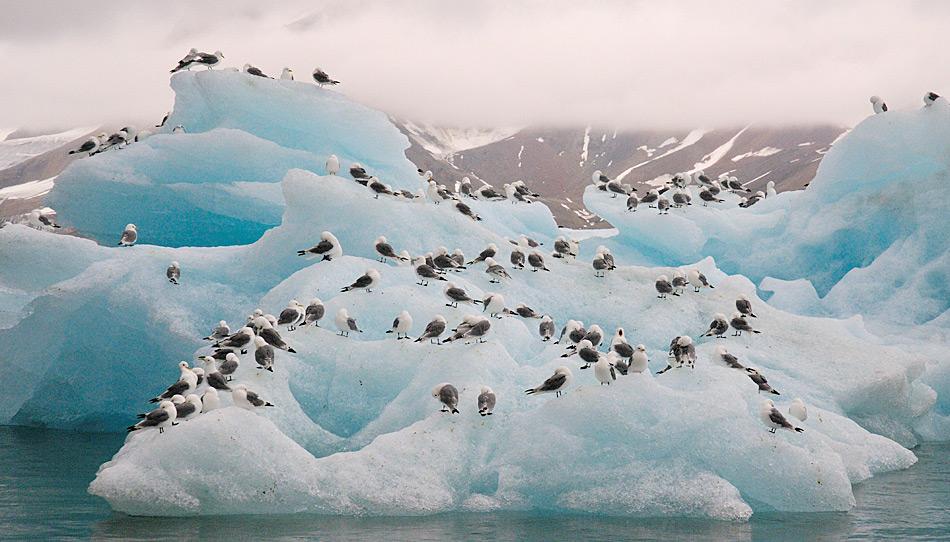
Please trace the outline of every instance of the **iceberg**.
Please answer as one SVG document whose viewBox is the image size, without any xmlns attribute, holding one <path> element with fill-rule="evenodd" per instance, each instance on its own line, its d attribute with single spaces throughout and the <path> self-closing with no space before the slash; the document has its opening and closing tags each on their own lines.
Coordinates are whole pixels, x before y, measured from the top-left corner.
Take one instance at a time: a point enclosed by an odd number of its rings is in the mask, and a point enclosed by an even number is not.
<svg viewBox="0 0 950 542">
<path fill-rule="evenodd" d="M 0 228 L 0 423 L 118 432 L 178 375 L 176 364 L 210 351 L 201 339 L 222 318 L 235 330 L 256 307 L 276 314 L 292 299 L 322 298 L 327 314 L 320 326 L 280 332 L 297 353 L 278 351 L 273 373 L 256 369 L 251 351 L 233 376 L 276 406 L 251 412 L 235 407 L 224 392 L 221 407 L 164 431 L 134 431 L 113 459 L 102 466 L 89 489 L 119 511 L 140 516 L 288 513 L 415 515 L 454 511 L 550 510 L 625 516 L 688 516 L 743 521 L 758 511 L 845 511 L 855 503 L 851 486 L 877 474 L 908 467 L 917 460 L 909 449 L 922 439 L 945 439 L 950 435 L 947 361 L 932 354 L 946 339 L 920 347 L 880 333 L 891 298 L 858 297 L 849 314 L 827 293 L 862 280 L 859 266 L 878 266 L 885 277 L 903 273 L 885 255 L 916 236 L 933 242 L 917 256 L 933 258 L 937 226 L 916 222 L 889 229 L 891 244 L 864 242 L 867 231 L 850 238 L 819 227 L 862 217 L 870 222 L 880 194 L 893 190 L 894 177 L 941 176 L 936 150 L 903 169 L 898 159 L 915 138 L 945 133 L 925 115 L 949 115 L 946 110 L 889 113 L 858 126 L 830 151 L 811 190 L 767 199 L 750 208 L 701 209 L 658 217 L 645 208 L 626 215 L 622 202 L 589 192 L 585 201 L 617 226 L 616 236 L 584 240 L 577 262 L 546 258 L 551 272 L 510 271 L 513 280 L 496 285 L 480 263 L 447 278 L 477 298 L 501 292 L 510 308 L 522 303 L 553 317 L 558 329 L 570 318 L 602 326 L 608 337 L 622 325 L 629 342 L 646 344 L 651 370 L 602 385 L 559 345 L 539 340 L 536 319 L 494 318 L 485 343 L 397 341 L 385 332 L 402 309 L 414 315 L 413 338 L 438 313 L 453 327 L 480 306 L 447 307 L 440 281 L 421 287 L 411 266 L 378 262 L 373 240 L 382 233 L 396 249 L 420 255 L 439 247 L 460 248 L 471 258 L 493 242 L 505 267 L 512 240 L 523 234 L 540 241 L 546 255 L 560 231 L 542 204 L 471 201 L 482 221 L 472 221 L 448 204 L 380 197 L 345 177 L 322 174 L 329 153 L 361 163 L 392 185 L 417 190 L 421 179 L 403 154 L 407 143 L 385 116 L 348 101 L 339 94 L 299 83 L 259 80 L 234 73 L 175 74 L 176 106 L 168 125 L 184 124 L 188 133 L 160 134 L 122 150 L 75 162 L 60 176 L 53 191 L 61 219 L 92 239 L 58 235 L 14 224 Z M 757 416 L 764 396 L 744 372 L 719 362 L 719 345 L 762 372 L 780 395 L 769 395 L 784 413 L 795 396 L 809 405 L 803 433 L 769 433 Z M 737 296 L 748 295 L 757 313 L 754 337 L 700 338 L 716 312 L 732 313 Z M 658 300 L 653 284 L 656 276 L 695 268 L 701 270 L 716 288 Z M 669 341 L 686 333 L 696 339 L 697 365 L 653 375 L 666 366 Z M 563 364 L 575 372 L 562 397 L 524 395 Z M 298 257 L 328 229 L 339 239 L 344 255 L 327 262 Z M 450 382 L 460 391 L 459 415 L 443 414 L 429 392 L 438 382 Z M 600 243 L 612 248 L 619 267 L 602 279 L 593 277 L 590 259 Z M 371 267 L 381 272 L 381 283 L 372 293 L 339 291 Z M 839 182 L 845 154 L 884 162 L 875 182 L 873 163 Z M 491 385 L 499 398 L 493 416 L 478 416 L 475 400 L 482 385 Z M 344 307 L 365 332 L 340 337 L 331 320 Z M 140 245 L 113 247 L 124 223 L 139 225 Z M 163 270 L 173 259 L 181 264 L 181 285 L 169 284 Z M 763 300 L 767 276 L 774 293 Z M 798 258 L 782 267 L 781 255 Z"/>
</svg>

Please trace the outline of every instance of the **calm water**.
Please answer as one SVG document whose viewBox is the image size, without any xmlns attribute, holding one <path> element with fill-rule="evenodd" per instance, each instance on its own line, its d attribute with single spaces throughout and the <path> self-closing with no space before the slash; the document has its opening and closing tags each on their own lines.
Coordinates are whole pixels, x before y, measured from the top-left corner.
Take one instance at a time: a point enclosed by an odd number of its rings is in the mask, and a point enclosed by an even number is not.
<svg viewBox="0 0 950 542">
<path fill-rule="evenodd" d="M 950 540 L 950 444 L 922 446 L 915 451 L 921 461 L 911 469 L 874 478 L 856 488 L 857 507 L 849 513 L 805 514 L 757 514 L 747 523 L 676 519 L 666 520 L 636 520 L 578 516 L 559 516 L 528 514 L 451 514 L 419 518 L 342 518 L 315 516 L 188 518 L 162 519 L 136 518 L 113 513 L 104 501 L 85 492 L 100 463 L 110 458 L 122 443 L 123 435 L 69 433 L 25 428 L 0 427 L 0 539 L 52 539 L 85 538 L 124 540 L 197 539 L 370 540 L 374 539 L 423 541 L 468 540 L 666 540 L 677 539 L 704 540 Z"/>
</svg>

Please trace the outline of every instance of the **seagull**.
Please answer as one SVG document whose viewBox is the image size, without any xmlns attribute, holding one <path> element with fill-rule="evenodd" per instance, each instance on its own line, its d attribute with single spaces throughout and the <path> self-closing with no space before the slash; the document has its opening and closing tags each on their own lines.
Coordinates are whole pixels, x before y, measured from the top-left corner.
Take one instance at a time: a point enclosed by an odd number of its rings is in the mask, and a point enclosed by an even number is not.
<svg viewBox="0 0 950 542">
<path fill-rule="evenodd" d="M 176 425 L 181 421 L 187 421 L 200 414 L 202 405 L 200 398 L 195 394 L 188 394 L 183 401 L 175 405 L 176 411 L 176 421 L 171 424 Z"/>
<path fill-rule="evenodd" d="M 679 295 L 683 293 L 687 284 L 687 280 L 685 275 L 679 270 L 674 270 L 673 274 L 673 278 L 671 282 L 673 289 L 673 295 Z"/>
<path fill-rule="evenodd" d="M 179 285 L 180 274 L 181 272 L 179 264 L 177 261 L 172 261 L 168 268 L 166 270 L 166 276 L 171 284 Z"/>
<path fill-rule="evenodd" d="M 687 336 L 677 336 L 671 341 L 669 351 L 670 361 L 667 367 L 657 372 L 657 375 L 662 374 L 674 368 L 678 368 L 687 365 L 692 368 L 696 359 L 696 352 L 691 337 Z"/>
<path fill-rule="evenodd" d="M 604 334 L 602 329 L 598 324 L 593 324 L 589 328 L 584 335 L 583 339 L 589 340 L 593 347 L 598 347 L 601 343 Z"/>
<path fill-rule="evenodd" d="M 412 339 L 407 335 L 412 326 L 413 322 L 412 317 L 408 311 L 404 310 L 399 313 L 399 314 L 394 320 L 391 329 L 385 332 L 388 334 L 391 333 L 396 333 L 396 340 L 408 339 Z"/>
<path fill-rule="evenodd" d="M 576 354 L 581 358 L 584 364 L 581 368 L 582 370 L 588 368 L 600 359 L 600 354 L 588 339 L 583 339 L 578 343 L 577 348 L 573 353 L 565 353 L 560 357 L 569 357 Z"/>
<path fill-rule="evenodd" d="M 293 70 L 288 67 L 284 67 L 282 71 L 280 76 L 280 80 L 286 80 L 293 81 L 294 79 Z"/>
<path fill-rule="evenodd" d="M 336 80 L 331 79 L 329 75 L 320 68 L 318 67 L 314 69 L 312 76 L 314 80 L 318 85 L 322 87 L 326 85 L 336 85 L 341 82 Z"/>
<path fill-rule="evenodd" d="M 413 260 L 414 269 L 416 274 L 420 280 L 417 284 L 423 286 L 427 286 L 429 280 L 433 280 L 446 281 L 447 279 L 438 274 L 438 272 L 431 266 L 426 263 L 425 257 L 419 256 Z"/>
<path fill-rule="evenodd" d="M 461 264 L 451 255 L 449 255 L 446 247 L 440 245 L 436 250 L 433 260 L 436 269 L 444 271 L 448 269 L 458 272 L 465 269 L 464 262 Z"/>
<path fill-rule="evenodd" d="M 633 355 L 630 359 L 630 363 L 629 370 L 636 373 L 642 373 L 648 370 L 648 357 L 646 353 L 645 345 L 639 344 L 635 347 L 635 351 Z"/>
<path fill-rule="evenodd" d="M 225 57 L 221 51 L 216 51 L 214 54 L 200 53 L 196 56 L 192 63 L 206 66 L 209 70 L 218 64 Z"/>
<path fill-rule="evenodd" d="M 569 320 L 564 327 L 558 340 L 555 344 L 561 343 L 560 342 L 566 334 L 572 344 L 567 347 L 570 349 L 574 349 L 580 341 L 584 339 L 587 332 L 583 326 L 582 322 L 574 320 Z"/>
<path fill-rule="evenodd" d="M 261 329 L 258 335 L 262 338 L 269 344 L 274 347 L 291 353 L 297 353 L 294 349 L 288 346 L 286 342 L 281 337 L 277 330 L 276 330 L 269 321 L 267 326 Z"/>
<path fill-rule="evenodd" d="M 230 328 L 225 320 L 221 320 L 218 324 L 212 331 L 210 335 L 203 338 L 203 340 L 210 340 L 217 341 L 222 340 L 227 337 L 231 334 Z"/>
<path fill-rule="evenodd" d="M 601 257 L 608 266 L 608 270 L 612 270 L 616 269 L 615 261 L 613 256 L 609 249 L 602 245 L 597 247 L 596 254 Z"/>
<path fill-rule="evenodd" d="M 328 175 L 337 175 L 340 170 L 340 163 L 339 159 L 335 154 L 331 154 L 327 159 L 325 165 L 326 171 Z"/>
<path fill-rule="evenodd" d="M 319 321 L 325 314 L 325 307 L 319 298 L 313 298 L 305 309 L 304 321 L 300 325 L 312 324 L 316 327 L 319 327 Z"/>
<path fill-rule="evenodd" d="M 340 308 L 335 317 L 335 323 L 340 332 L 340 336 L 348 337 L 351 330 L 362 333 L 362 331 L 358 327 L 356 320 L 350 316 L 345 308 Z"/>
<path fill-rule="evenodd" d="M 151 427 L 157 427 L 160 433 L 164 432 L 165 428 L 169 427 L 175 422 L 177 415 L 177 411 L 174 404 L 168 400 L 164 400 L 159 403 L 159 407 L 144 415 L 142 420 L 126 429 L 129 433 L 138 430 Z"/>
<path fill-rule="evenodd" d="M 526 257 L 523 251 L 515 249 L 511 251 L 510 262 L 514 269 L 524 269 Z"/>
<path fill-rule="evenodd" d="M 658 215 L 659 214 L 669 214 L 669 210 L 671 205 L 670 201 L 664 197 L 660 197 L 657 201 L 657 207 L 659 211 Z"/>
<path fill-rule="evenodd" d="M 477 191 L 478 195 L 487 199 L 492 200 L 496 200 L 505 199 L 504 195 L 498 192 L 489 184 L 485 183 L 486 184 Z"/>
<path fill-rule="evenodd" d="M 504 298 L 501 294 L 493 293 L 489 293 L 486 297 L 482 299 L 483 311 L 488 313 L 490 317 L 501 319 L 500 315 L 505 309 L 505 302 Z"/>
<path fill-rule="evenodd" d="M 650 189 L 644 197 L 640 201 L 640 203 L 646 203 L 650 207 L 654 207 L 654 205 L 649 205 L 657 202 L 659 198 L 659 192 L 655 189 Z"/>
<path fill-rule="evenodd" d="M 119 246 L 130 246 L 134 245 L 137 240 L 137 229 L 136 225 L 131 223 L 126 225 L 124 229 L 120 239 L 118 243 Z"/>
<path fill-rule="evenodd" d="M 635 212 L 641 200 L 634 193 L 628 196 L 626 203 L 628 212 Z"/>
<path fill-rule="evenodd" d="M 258 396 L 258 394 L 248 389 L 245 384 L 239 384 L 232 390 L 232 397 L 234 405 L 248 410 L 253 410 L 258 407 L 274 407 L 272 403 L 265 401 Z"/>
<path fill-rule="evenodd" d="M 182 361 L 178 364 L 180 371 L 180 375 L 179 380 L 167 388 L 163 393 L 156 397 L 149 400 L 152 403 L 158 403 L 164 400 L 170 399 L 175 395 L 183 395 L 194 391 L 197 386 L 197 376 L 189 367 L 187 362 Z"/>
<path fill-rule="evenodd" d="M 801 398 L 795 398 L 791 403 L 788 410 L 790 416 L 794 417 L 801 421 L 806 421 L 808 416 L 807 415 L 807 409 L 805 404 Z"/>
<path fill-rule="evenodd" d="M 258 68 L 246 63 L 243 67 L 243 71 L 248 74 L 254 76 L 266 78 L 271 78 L 265 74 Z"/>
<path fill-rule="evenodd" d="M 171 70 L 171 74 L 175 72 L 190 66 L 190 65 L 195 59 L 199 53 L 196 48 L 191 48 L 189 52 L 179 61 L 176 67 Z"/>
<path fill-rule="evenodd" d="M 703 287 L 716 288 L 710 284 L 704 274 L 697 269 L 690 269 L 687 274 L 687 278 L 689 282 L 694 288 L 694 292 L 699 292 Z"/>
<path fill-rule="evenodd" d="M 468 262 L 467 261 L 467 265 L 472 265 L 484 261 L 488 258 L 494 257 L 497 253 L 497 247 L 494 243 L 490 243 L 476 258 Z"/>
<path fill-rule="evenodd" d="M 413 342 L 420 342 L 427 339 L 437 344 L 441 344 L 439 337 L 443 334 L 446 328 L 446 319 L 441 315 L 436 315 L 427 325 L 422 334 Z"/>
<path fill-rule="evenodd" d="M 517 305 L 513 312 L 515 314 L 523 318 L 542 318 L 542 314 L 537 313 L 534 309 L 522 303 Z M 552 335 L 553 333 L 553 324 L 552 326 Z"/>
<path fill-rule="evenodd" d="M 432 396 L 440 401 L 442 405 L 441 412 L 450 412 L 457 415 L 459 412 L 457 408 L 458 402 L 458 391 L 451 383 L 442 383 L 435 386 L 432 391 Z"/>
<path fill-rule="evenodd" d="M 199 359 L 204 362 L 206 371 L 205 378 L 211 389 L 226 391 L 230 391 L 231 389 L 227 382 L 227 377 L 220 372 L 216 366 L 216 359 L 210 356 L 200 356 Z"/>
<path fill-rule="evenodd" d="M 744 370 L 747 368 L 739 362 L 737 357 L 730 353 L 728 351 L 725 346 L 719 345 L 716 350 L 721 359 L 725 364 L 731 368 L 736 369 Z"/>
<path fill-rule="evenodd" d="M 543 256 L 540 252 L 534 251 L 528 255 L 528 262 L 534 272 L 541 270 L 550 271 L 545 265 Z"/>
<path fill-rule="evenodd" d="M 496 395 L 490 387 L 486 386 L 481 386 L 480 393 L 477 398 L 478 413 L 482 416 L 492 415 L 494 407 L 496 403 Z"/>
<path fill-rule="evenodd" d="M 201 408 L 202 413 L 206 413 L 216 409 L 220 408 L 220 399 L 217 390 L 213 387 L 206 390 L 204 394 L 201 396 L 202 410 Z"/>
<path fill-rule="evenodd" d="M 448 282 L 443 291 L 444 295 L 450 302 L 446 306 L 457 308 L 459 303 L 473 304 L 480 303 L 480 301 L 474 300 L 466 293 L 464 289 L 455 286 L 453 282 Z"/>
<path fill-rule="evenodd" d="M 524 391 L 529 395 L 555 392 L 556 397 L 560 397 L 563 390 L 569 382 L 572 377 L 572 373 L 568 367 L 561 366 L 557 368 L 552 376 L 547 379 L 539 386 Z"/>
<path fill-rule="evenodd" d="M 723 313 L 716 313 L 713 318 L 713 320 L 710 324 L 709 329 L 702 335 L 707 337 L 714 336 L 717 338 L 724 338 L 725 334 L 729 327 L 729 321 Z"/>
<path fill-rule="evenodd" d="M 236 349 L 241 349 L 242 354 L 246 353 L 246 348 L 254 336 L 253 330 L 248 326 L 243 327 L 233 334 L 224 339 L 219 341 L 213 345 L 215 348 Z"/>
<path fill-rule="evenodd" d="M 462 214 L 472 219 L 477 221 L 481 221 L 483 219 L 478 215 L 466 204 L 463 202 L 459 201 L 455 203 L 455 208 Z"/>
<path fill-rule="evenodd" d="M 876 114 L 880 114 L 888 111 L 886 104 L 881 97 L 875 95 L 870 97 L 870 102 L 873 108 L 873 112 Z"/>
<path fill-rule="evenodd" d="M 801 433 L 805 430 L 802 428 L 793 426 L 775 406 L 771 400 L 765 400 L 760 407 L 760 420 L 769 428 L 769 432 L 774 434 L 777 429 L 781 428 Z"/>
<path fill-rule="evenodd" d="M 739 296 L 735 303 L 737 310 L 744 316 L 756 318 L 757 317 L 752 311 L 751 303 L 745 294 Z"/>
<path fill-rule="evenodd" d="M 592 266 L 594 270 L 594 276 L 600 278 L 606 278 L 606 273 L 609 269 L 609 265 L 602 254 L 598 254 L 592 261 Z"/>
<path fill-rule="evenodd" d="M 745 369 L 748 376 L 758 387 L 758 391 L 764 391 L 776 395 L 780 395 L 780 393 L 769 384 L 764 376 L 754 368 L 748 367 Z"/>
<path fill-rule="evenodd" d="M 577 255 L 575 251 L 573 251 L 571 245 L 564 236 L 558 236 L 555 240 L 553 257 L 558 258 L 576 257 Z"/>
<path fill-rule="evenodd" d="M 57 214 L 55 210 L 47 207 L 43 209 L 35 210 L 30 215 L 35 218 L 35 220 L 44 226 L 57 229 L 62 227 L 55 222 Z"/>
<path fill-rule="evenodd" d="M 629 371 L 630 361 L 629 357 L 623 357 L 614 350 L 609 352 L 608 352 L 605 358 L 609 365 L 619 373 L 624 376 L 628 375 Z M 631 351 L 633 351 L 633 347 L 628 345 Z"/>
<path fill-rule="evenodd" d="M 740 336 L 743 331 L 759 334 L 761 332 L 752 328 L 740 312 L 735 312 L 732 316 L 730 324 L 735 331 L 734 336 Z"/>
<path fill-rule="evenodd" d="M 351 166 L 349 170 L 351 177 L 358 182 L 364 186 L 368 184 L 368 181 L 371 177 L 362 166 L 360 163 L 354 162 Z"/>
<path fill-rule="evenodd" d="M 680 189 L 673 193 L 672 199 L 673 203 L 676 207 L 681 207 L 685 205 L 691 205 L 691 198 L 689 194 L 683 190 Z"/>
<path fill-rule="evenodd" d="M 680 295 L 674 292 L 673 287 L 666 275 L 660 275 L 655 282 L 655 288 L 659 295 L 656 297 L 665 299 L 669 293 L 676 296 Z"/>
<path fill-rule="evenodd" d="M 703 188 L 699 193 L 700 200 L 703 200 L 703 206 L 708 206 L 708 203 L 712 202 L 721 203 L 725 201 L 725 200 L 717 198 L 713 192 L 709 189 Z"/>
<path fill-rule="evenodd" d="M 340 244 L 336 237 L 328 231 L 321 232 L 321 241 L 309 249 L 297 251 L 298 256 L 322 256 L 322 261 L 330 261 L 334 258 L 342 255 L 342 249 Z"/>
<path fill-rule="evenodd" d="M 765 198 L 765 193 L 761 191 L 757 191 L 754 195 L 742 199 L 739 204 L 739 207 L 746 208 L 750 207 L 759 201 Z"/>
<path fill-rule="evenodd" d="M 295 299 L 292 299 L 284 310 L 281 311 L 277 321 L 278 325 L 286 325 L 288 330 L 289 331 L 293 331 L 304 321 L 305 315 L 305 308 L 300 302 Z"/>
<path fill-rule="evenodd" d="M 225 377 L 227 381 L 231 380 L 233 375 L 240 365 L 240 359 L 234 352 L 228 352 L 225 358 L 220 364 L 218 368 L 218 372 Z M 255 344 L 259 337 L 255 337 Z"/>
<path fill-rule="evenodd" d="M 555 325 L 553 319 L 548 315 L 544 315 L 541 320 L 539 324 L 539 334 L 543 342 L 549 341 L 553 336 L 555 332 Z"/>
<path fill-rule="evenodd" d="M 105 134 L 101 134 L 98 136 L 91 137 L 86 140 L 77 148 L 69 151 L 68 154 L 73 155 L 71 154 L 86 153 L 91 154 L 95 153 L 101 144 L 101 138 L 105 138 Z"/>
<path fill-rule="evenodd" d="M 459 325 L 453 335 L 445 339 L 443 342 L 450 342 L 462 339 L 466 339 L 475 338 L 477 343 L 485 342 L 482 338 L 490 331 L 491 323 L 489 319 L 479 315 L 467 315 L 463 320 L 462 324 Z"/>
<path fill-rule="evenodd" d="M 603 385 L 610 385 L 612 381 L 616 381 L 616 371 L 614 366 L 610 364 L 607 356 L 601 356 L 594 364 L 594 374 L 596 379 Z"/>
<path fill-rule="evenodd" d="M 258 369 L 264 369 L 273 373 L 273 366 L 275 359 L 275 352 L 274 347 L 266 343 L 266 341 L 261 337 L 255 337 L 255 360 L 258 366 Z"/>
<path fill-rule="evenodd" d="M 491 277 L 489 282 L 494 283 L 499 283 L 502 279 L 507 280 L 512 279 L 503 266 L 499 265 L 493 258 L 489 257 L 484 260 L 487 265 L 485 272 Z"/>
<path fill-rule="evenodd" d="M 392 189 L 385 184 L 381 182 L 374 177 L 369 180 L 368 186 L 375 194 L 375 199 L 379 199 L 379 194 L 389 195 L 393 195 Z"/>
<path fill-rule="evenodd" d="M 923 99 L 925 104 L 925 107 L 929 107 L 935 103 L 940 97 L 939 95 L 933 92 L 929 92 L 925 94 Z"/>
<path fill-rule="evenodd" d="M 371 292 L 373 287 L 378 285 L 382 275 L 376 269 L 368 269 L 365 273 L 348 286 L 341 289 L 341 292 L 346 292 L 359 289 L 363 289 L 367 292 Z"/>
</svg>

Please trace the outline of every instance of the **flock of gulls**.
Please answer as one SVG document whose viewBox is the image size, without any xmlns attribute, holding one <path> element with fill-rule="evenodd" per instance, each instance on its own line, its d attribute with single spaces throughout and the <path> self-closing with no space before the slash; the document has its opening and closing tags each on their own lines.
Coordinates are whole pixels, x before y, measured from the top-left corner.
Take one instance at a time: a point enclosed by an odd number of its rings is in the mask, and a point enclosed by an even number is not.
<svg viewBox="0 0 950 542">
<path fill-rule="evenodd" d="M 524 235 L 510 241 L 506 268 L 500 248 L 492 242 L 471 260 L 458 248 L 450 252 L 445 246 L 415 257 L 405 250 L 398 251 L 381 235 L 372 246 L 380 261 L 412 266 L 420 287 L 442 282 L 447 307 L 480 306 L 483 314 L 467 314 L 451 329 L 444 315 L 434 314 L 419 335 L 412 339 L 413 316 L 403 309 L 386 332 L 398 339 L 437 345 L 461 341 L 467 344 L 484 343 L 491 330 L 493 321 L 507 316 L 538 320 L 539 339 L 565 345 L 561 358 L 579 358 L 581 370 L 590 369 L 600 385 L 611 385 L 621 376 L 648 372 L 647 346 L 628 342 L 624 329 L 618 326 L 610 340 L 599 325 L 568 319 L 555 340 L 556 324 L 552 317 L 521 303 L 510 309 L 501 293 L 487 293 L 479 300 L 447 278 L 451 273 L 471 272 L 479 267 L 493 285 L 513 280 L 513 271 L 551 272 L 541 243 Z M 128 427 L 128 432 L 154 427 L 160 431 L 221 407 L 222 395 L 229 394 L 234 405 L 251 410 L 275 406 L 241 383 L 231 380 L 241 364 L 254 363 L 258 370 L 273 372 L 278 350 L 295 353 L 277 329 L 293 332 L 303 327 L 318 327 L 326 312 L 323 302 L 316 297 L 304 305 L 294 298 L 276 317 L 257 308 L 234 333 L 222 319 L 204 339 L 211 342 L 209 353 L 197 357 L 203 368 L 180 361 L 178 380 L 149 401 L 159 408 L 139 415 L 140 421 Z M 740 207 L 748 207 L 776 193 L 772 181 L 765 190 L 753 193 L 735 178 L 724 174 L 712 180 L 702 171 L 674 174 L 665 185 L 638 197 L 636 188 L 595 171 L 592 177 L 593 185 L 614 197 L 625 196 L 628 211 L 635 212 L 642 203 L 666 215 L 670 209 L 693 205 L 688 186 L 697 185 L 704 206 L 725 201 L 717 196 L 726 190 L 741 195 Z M 393 189 L 355 162 L 348 169 L 349 176 L 378 198 L 382 196 L 449 204 L 473 221 L 482 220 L 463 200 L 472 199 L 529 203 L 538 196 L 521 181 L 505 184 L 500 192 L 484 181 L 477 188 L 467 176 L 450 188 L 436 181 L 430 171 L 420 171 L 423 188 L 416 192 Z M 731 318 L 717 312 L 702 337 L 725 339 L 730 328 L 734 337 L 762 332 L 750 323 L 757 317 L 747 296 L 738 297 Z M 691 291 L 694 296 L 714 287 L 698 268 L 658 276 L 654 284 L 658 299 L 668 300 Z M 794 399 L 787 409 L 788 417 L 769 399 L 761 403 L 760 419 L 772 434 L 779 429 L 802 432 L 789 418 L 806 421 L 807 409 L 802 399 Z M 697 359 L 695 341 L 687 334 L 670 340 L 666 366 L 657 375 L 684 368 L 694 369 Z M 129 126 L 108 137 L 101 133 L 70 152 L 93 155 L 140 139 Z M 722 344 L 715 351 L 720 363 L 747 375 L 758 391 L 780 396 L 758 369 L 745 365 Z M 343 255 L 343 246 L 332 232 L 324 231 L 315 245 L 298 251 L 298 256 L 330 261 Z M 560 366 L 543 383 L 525 390 L 527 395 L 552 394 L 559 398 L 574 376 L 570 367 Z M 191 50 L 171 71 L 187 70 L 200 66 L 213 69 L 225 56 L 219 51 L 212 54 Z M 439 401 L 441 412 L 459 413 L 459 389 L 446 381 L 433 387 L 432 396 Z M 340 292 L 371 291 L 380 286 L 381 272 L 370 268 L 347 285 L 342 285 Z M 560 236 L 554 240 L 550 258 L 573 262 L 579 253 L 579 242 Z M 595 277 L 603 278 L 617 266 L 608 247 L 599 246 L 590 265 Z M 364 332 L 346 308 L 339 308 L 333 320 L 341 338 Z M 482 385 L 475 401 L 480 416 L 492 415 L 497 399 L 494 390 Z M 126 225 L 117 244 L 131 247 L 139 239 L 136 225 Z M 168 281 L 176 285 L 182 280 L 180 263 L 172 261 L 165 271 Z M 339 84 L 318 67 L 311 75 L 319 86 Z M 326 174 L 339 175 L 342 163 L 332 154 L 326 161 Z M 270 77 L 258 68 L 246 63 L 243 71 L 252 77 Z M 888 111 L 882 99 L 876 96 L 870 99 L 876 114 Z M 293 70 L 285 67 L 279 79 L 293 80 Z M 928 92 L 924 104 L 930 105 L 940 96 Z M 55 212 L 42 216 L 54 228 Z"/>
</svg>

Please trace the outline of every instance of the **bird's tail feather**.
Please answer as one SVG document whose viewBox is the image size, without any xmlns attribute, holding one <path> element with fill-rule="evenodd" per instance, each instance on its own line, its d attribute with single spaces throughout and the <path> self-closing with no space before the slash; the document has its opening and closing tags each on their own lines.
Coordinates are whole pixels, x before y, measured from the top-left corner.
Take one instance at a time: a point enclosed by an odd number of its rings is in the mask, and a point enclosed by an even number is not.
<svg viewBox="0 0 950 542">
<path fill-rule="evenodd" d="M 794 430 L 799 433 L 802 433 L 806 430 L 803 428 L 799 427 L 795 427 Z"/>
<path fill-rule="evenodd" d="M 292 348 L 288 347 L 287 352 L 292 353 L 296 353 L 296 350 Z"/>
</svg>

